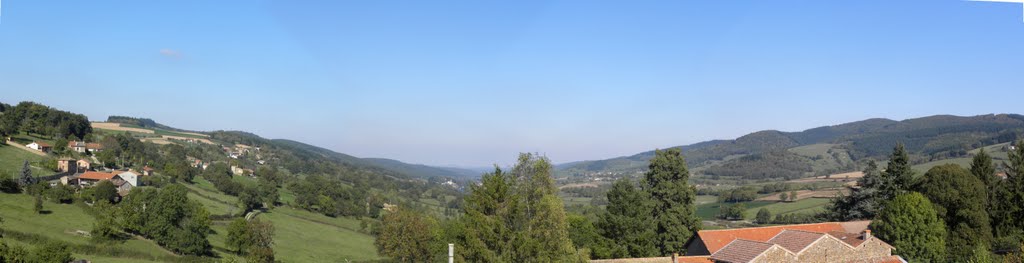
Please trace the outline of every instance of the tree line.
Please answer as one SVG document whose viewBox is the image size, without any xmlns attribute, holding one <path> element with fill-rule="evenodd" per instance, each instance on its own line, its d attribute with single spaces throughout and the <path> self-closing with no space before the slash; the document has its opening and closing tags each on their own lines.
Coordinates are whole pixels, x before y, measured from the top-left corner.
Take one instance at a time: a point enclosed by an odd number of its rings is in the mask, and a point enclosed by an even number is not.
<svg viewBox="0 0 1024 263">
<path fill-rule="evenodd" d="M 44 105 L 31 102 L 22 102 L 12 107 L 8 105 L 0 107 L 2 114 L 0 117 L 0 135 L 9 136 L 22 132 L 41 135 L 52 138 L 67 138 L 72 137 L 80 139 L 85 138 L 86 135 L 92 132 L 92 127 L 87 117 L 83 115 L 55 109 Z"/>
<path fill-rule="evenodd" d="M 989 154 L 982 149 L 973 158 L 970 169 L 966 169 L 955 164 L 940 165 L 932 168 L 916 179 L 902 143 L 895 147 L 884 170 L 880 170 L 874 162 L 869 163 L 864 177 L 858 180 L 859 188 L 853 188 L 850 194 L 834 199 L 829 208 L 829 219 L 842 220 L 873 219 L 871 227 L 879 237 L 895 246 L 900 255 L 912 261 L 953 262 L 976 262 L 980 259 L 992 260 L 994 253 L 1003 255 L 1007 260 L 1020 259 L 1024 224 L 1024 209 L 1021 205 L 1024 201 L 1024 141 L 1019 141 L 1015 150 L 1009 152 L 1009 162 L 1002 164 L 1006 175 L 1005 179 L 996 176 L 997 167 Z"/>
<path fill-rule="evenodd" d="M 667 255 L 683 251 L 685 242 L 702 226 L 694 207 L 696 189 L 688 183 L 689 172 L 679 149 L 657 150 L 648 166 L 649 170 L 638 183 L 626 178 L 616 181 L 607 194 L 609 205 L 596 221 L 577 215 L 567 215 L 559 198 L 551 175 L 552 167 L 548 159 L 531 154 L 522 154 L 514 167 L 508 171 L 498 169 L 483 176 L 480 184 L 470 186 L 470 193 L 465 196 L 463 214 L 453 219 L 440 221 L 422 212 L 403 208 L 384 213 L 381 224 L 376 229 L 378 252 L 404 262 L 427 262 L 445 258 L 446 243 L 454 243 L 458 262 L 581 262 L 589 258 L 645 257 Z"/>
</svg>

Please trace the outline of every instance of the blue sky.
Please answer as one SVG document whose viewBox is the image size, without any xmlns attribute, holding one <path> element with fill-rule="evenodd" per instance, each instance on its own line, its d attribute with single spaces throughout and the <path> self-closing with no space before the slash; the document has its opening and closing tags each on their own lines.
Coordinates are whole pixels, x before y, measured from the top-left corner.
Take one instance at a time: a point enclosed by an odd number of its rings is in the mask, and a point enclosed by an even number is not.
<svg viewBox="0 0 1024 263">
<path fill-rule="evenodd" d="M 876 117 L 901 119 L 938 114 L 972 115 L 992 113 L 1019 113 L 1024 90 L 1024 25 L 1020 5 L 953 1 L 344 1 L 74 1 L 3 0 L 0 15 L 0 102 L 32 100 L 102 120 L 111 114 L 147 117 L 172 126 L 197 130 L 229 129 L 250 131 L 271 138 L 290 138 L 362 157 L 386 157 L 414 163 L 472 166 L 511 163 L 518 152 L 540 152 L 557 162 L 607 158 L 712 139 L 725 139 L 764 129 L 792 131 Z"/>
</svg>

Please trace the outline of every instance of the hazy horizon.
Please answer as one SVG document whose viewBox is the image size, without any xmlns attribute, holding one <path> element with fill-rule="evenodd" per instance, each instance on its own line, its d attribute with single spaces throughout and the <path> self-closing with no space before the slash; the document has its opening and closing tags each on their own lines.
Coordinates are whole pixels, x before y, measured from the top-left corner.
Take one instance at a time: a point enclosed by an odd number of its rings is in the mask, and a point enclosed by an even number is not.
<svg viewBox="0 0 1024 263">
<path fill-rule="evenodd" d="M 4 1 L 0 23 L 0 102 L 15 103 L 27 100 L 86 115 L 98 122 L 110 115 L 145 117 L 176 128 L 199 130 L 242 130 L 270 138 L 291 139 L 359 157 L 378 157 L 428 165 L 476 167 L 511 163 L 519 152 L 539 152 L 557 163 L 603 159 L 714 139 L 731 139 L 759 130 L 796 131 L 872 118 L 904 119 L 943 114 L 966 116 L 1019 112 L 1019 106 L 1008 99 L 1023 96 L 1024 32 L 1019 5 L 960 1 L 754 2 L 750 3 L 657 1 L 638 3 L 602 3 L 559 1 L 520 1 L 509 3 L 387 3 L 248 1 L 96 2 Z"/>
</svg>

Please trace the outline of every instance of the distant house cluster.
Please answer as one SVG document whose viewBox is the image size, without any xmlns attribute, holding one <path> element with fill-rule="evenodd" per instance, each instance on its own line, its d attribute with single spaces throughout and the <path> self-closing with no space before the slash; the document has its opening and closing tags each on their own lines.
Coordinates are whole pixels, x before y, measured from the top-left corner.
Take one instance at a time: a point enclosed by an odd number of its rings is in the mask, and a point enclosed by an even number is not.
<svg viewBox="0 0 1024 263">
<path fill-rule="evenodd" d="M 90 162 L 85 159 L 77 159 L 79 160 L 65 158 L 58 161 L 58 171 L 68 174 L 50 182 L 51 186 L 59 184 L 85 188 L 91 187 L 102 181 L 111 181 L 118 189 L 118 193 L 122 196 L 127 195 L 133 187 L 141 186 L 140 177 L 154 175 L 154 169 L 146 166 L 141 174 L 131 170 L 125 171 L 112 170 L 102 171 L 93 170 Z"/>
<path fill-rule="evenodd" d="M 855 221 L 853 222 L 838 222 L 747 228 L 699 231 L 686 244 L 686 256 L 626 259 L 591 260 L 592 263 L 654 263 L 658 262 L 671 263 L 743 263 L 782 262 L 863 263 L 906 263 L 905 259 L 892 254 L 894 247 L 879 239 L 875 238 L 867 228 L 871 221 Z"/>
</svg>

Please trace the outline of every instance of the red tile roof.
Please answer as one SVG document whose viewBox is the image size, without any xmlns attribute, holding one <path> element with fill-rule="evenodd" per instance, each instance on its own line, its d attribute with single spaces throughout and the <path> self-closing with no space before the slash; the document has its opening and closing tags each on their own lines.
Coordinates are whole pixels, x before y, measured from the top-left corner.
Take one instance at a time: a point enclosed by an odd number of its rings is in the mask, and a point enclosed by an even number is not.
<svg viewBox="0 0 1024 263">
<path fill-rule="evenodd" d="M 833 231 L 828 233 L 830 235 L 854 247 L 857 247 L 865 241 L 863 238 L 863 234 L 846 233 L 846 232 Z"/>
<path fill-rule="evenodd" d="M 610 259 L 590 260 L 589 263 L 672 263 L 671 257 L 650 257 L 648 258 L 632 258 Z M 708 256 L 681 256 L 677 258 L 677 263 L 714 263 Z"/>
<path fill-rule="evenodd" d="M 784 230 L 800 230 L 819 233 L 825 233 L 833 231 L 846 231 L 841 223 L 830 222 L 822 223 L 775 226 L 749 228 L 714 230 L 706 230 L 698 231 L 698 236 L 704 243 L 710 254 L 714 254 L 731 242 L 738 239 L 744 239 L 753 241 L 766 242 Z"/>
<path fill-rule="evenodd" d="M 41 147 L 52 147 L 51 145 L 45 142 L 38 141 L 34 141 L 34 143 L 35 143 Z"/>
<path fill-rule="evenodd" d="M 87 143 L 86 146 L 87 149 L 104 149 L 104 147 L 102 144 L 96 143 Z"/>
<path fill-rule="evenodd" d="M 99 180 L 109 180 L 113 178 L 113 177 L 117 175 L 112 173 L 98 172 L 90 171 L 79 176 L 80 179 Z"/>
<path fill-rule="evenodd" d="M 798 253 L 825 235 L 826 234 L 795 230 L 787 230 L 780 233 L 766 242 L 768 243 L 777 244 L 790 251 L 796 253 Z"/>
<path fill-rule="evenodd" d="M 776 245 L 763 242 L 741 239 L 737 239 L 710 256 L 711 259 L 716 261 L 735 262 L 749 262 Z"/>
</svg>

